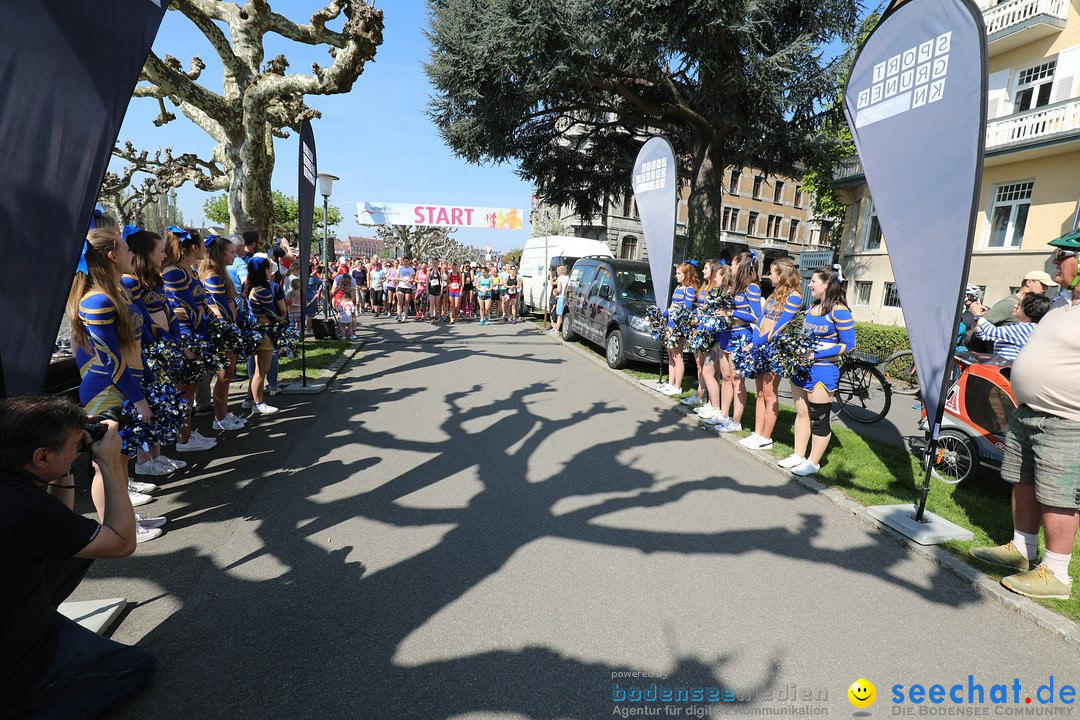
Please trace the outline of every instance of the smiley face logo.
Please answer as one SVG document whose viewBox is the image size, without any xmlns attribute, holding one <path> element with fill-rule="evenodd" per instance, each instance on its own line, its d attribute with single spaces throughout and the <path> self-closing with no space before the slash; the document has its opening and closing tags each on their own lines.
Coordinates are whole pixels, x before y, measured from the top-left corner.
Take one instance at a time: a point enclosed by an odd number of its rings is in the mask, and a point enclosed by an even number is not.
<svg viewBox="0 0 1080 720">
<path fill-rule="evenodd" d="M 848 697 L 853 706 L 862 709 L 866 708 L 873 704 L 876 699 L 876 690 L 875 686 L 864 678 L 860 678 L 851 685 L 848 690 Z"/>
</svg>

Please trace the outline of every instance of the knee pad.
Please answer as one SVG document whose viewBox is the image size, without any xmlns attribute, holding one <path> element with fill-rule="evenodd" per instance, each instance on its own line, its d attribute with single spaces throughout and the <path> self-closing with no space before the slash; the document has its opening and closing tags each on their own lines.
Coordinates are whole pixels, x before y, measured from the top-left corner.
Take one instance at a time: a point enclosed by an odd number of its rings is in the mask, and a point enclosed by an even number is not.
<svg viewBox="0 0 1080 720">
<path fill-rule="evenodd" d="M 809 410 L 812 426 L 812 436 L 825 437 L 831 435 L 831 430 L 829 420 L 832 403 L 818 403 L 808 402 Z"/>
</svg>

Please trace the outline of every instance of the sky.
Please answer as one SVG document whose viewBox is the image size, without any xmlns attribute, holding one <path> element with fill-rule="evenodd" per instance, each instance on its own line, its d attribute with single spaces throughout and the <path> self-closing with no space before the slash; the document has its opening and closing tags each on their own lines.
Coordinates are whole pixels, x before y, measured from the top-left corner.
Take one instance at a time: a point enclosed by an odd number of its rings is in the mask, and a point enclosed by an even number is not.
<svg viewBox="0 0 1080 720">
<path fill-rule="evenodd" d="M 462 243 L 501 251 L 523 246 L 529 235 L 528 215 L 533 185 L 518 178 L 512 165 L 471 165 L 453 155 L 424 111 L 433 92 L 421 65 L 428 59 L 426 4 L 423 0 L 382 0 L 384 19 L 383 41 L 348 95 L 307 96 L 308 105 L 322 111 L 322 118 L 312 120 L 320 171 L 338 175 L 330 202 L 340 208 L 346 221 L 338 229 L 338 236 L 374 236 L 374 228 L 356 224 L 354 217 L 357 201 L 391 202 L 519 208 L 527 221 L 522 231 L 459 228 L 454 236 Z M 129 139 L 139 148 L 152 151 L 171 146 L 174 153 L 193 152 L 207 158 L 215 143 L 166 100 L 177 119 L 159 128 L 152 124 L 159 111 L 155 99 L 133 97 L 119 135 L 120 144 Z M 187 67 L 193 55 L 199 55 L 207 65 L 198 82 L 220 92 L 223 73 L 215 52 L 194 25 L 179 12 L 169 11 L 152 48 L 159 56 L 174 55 Z M 333 63 L 324 46 L 309 46 L 267 34 L 266 59 L 282 53 L 290 60 L 290 72 L 310 73 L 312 61 L 325 67 Z M 296 196 L 298 139 L 293 132 L 288 139 L 276 139 L 273 189 Z M 178 205 L 188 223 L 203 224 L 203 202 L 210 196 L 188 184 L 177 191 Z M 300 25 L 308 23 L 311 13 L 325 4 L 316 0 L 273 0 L 272 8 Z"/>
</svg>

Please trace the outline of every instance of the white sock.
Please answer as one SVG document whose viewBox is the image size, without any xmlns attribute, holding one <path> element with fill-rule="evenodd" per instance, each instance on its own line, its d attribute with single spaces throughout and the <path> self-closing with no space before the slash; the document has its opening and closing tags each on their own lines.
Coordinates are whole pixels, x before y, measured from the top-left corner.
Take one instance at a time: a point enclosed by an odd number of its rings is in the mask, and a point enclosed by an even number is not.
<svg viewBox="0 0 1080 720">
<path fill-rule="evenodd" d="M 1029 562 L 1034 560 L 1037 554 L 1038 538 L 1038 533 L 1027 533 L 1014 529 L 1014 536 L 1012 543 L 1017 549 Z"/>
<path fill-rule="evenodd" d="M 1061 582 L 1068 584 L 1072 581 L 1069 576 L 1069 564 L 1071 560 L 1071 554 L 1061 554 L 1046 550 L 1042 564 L 1048 567 Z"/>
</svg>

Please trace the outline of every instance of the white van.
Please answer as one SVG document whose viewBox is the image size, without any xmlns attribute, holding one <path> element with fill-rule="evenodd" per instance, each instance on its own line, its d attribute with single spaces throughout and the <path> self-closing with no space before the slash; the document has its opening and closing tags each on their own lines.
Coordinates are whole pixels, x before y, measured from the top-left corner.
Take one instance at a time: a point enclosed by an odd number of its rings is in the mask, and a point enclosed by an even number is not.
<svg viewBox="0 0 1080 720">
<path fill-rule="evenodd" d="M 545 268 L 555 268 L 560 265 L 566 265 L 568 273 L 576 260 L 588 256 L 614 257 L 606 242 L 587 238 L 560 236 L 542 236 L 530 238 L 523 249 L 519 269 L 521 291 L 526 312 L 545 312 L 549 288 L 546 287 L 548 274 Z"/>
</svg>

